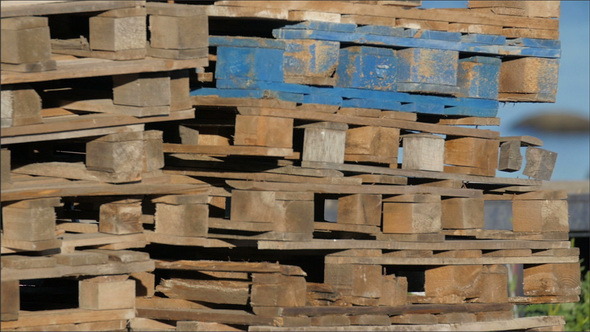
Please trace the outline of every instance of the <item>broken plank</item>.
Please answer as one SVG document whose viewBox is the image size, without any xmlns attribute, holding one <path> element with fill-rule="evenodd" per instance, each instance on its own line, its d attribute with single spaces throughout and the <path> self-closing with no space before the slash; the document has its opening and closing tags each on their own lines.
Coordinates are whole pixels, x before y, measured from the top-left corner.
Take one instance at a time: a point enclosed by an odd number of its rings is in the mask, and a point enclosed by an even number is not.
<svg viewBox="0 0 590 332">
<path fill-rule="evenodd" d="M 61 309 L 59 310 L 27 311 L 19 311 L 19 317 L 17 321 L 2 322 L 2 329 L 14 329 L 49 325 L 72 324 L 87 322 L 92 322 L 118 320 L 127 320 L 135 317 L 135 313 L 133 309 L 90 310 L 84 309 Z"/>
<path fill-rule="evenodd" d="M 165 234 L 156 233 L 152 231 L 144 231 L 144 233 L 148 242 L 153 243 L 172 245 L 179 246 L 192 246 L 209 248 L 210 247 L 232 248 L 236 246 L 228 242 L 216 239 L 212 239 L 200 237 L 187 237 L 177 236 Z"/>
<path fill-rule="evenodd" d="M 276 318 L 272 317 L 263 317 L 246 312 L 242 310 L 236 310 L 220 309 L 216 310 L 212 309 L 167 309 L 153 308 L 142 306 L 137 306 L 136 311 L 138 316 L 146 318 L 162 320 L 185 321 L 191 321 L 214 322 L 226 324 L 249 325 L 267 325 L 271 326 L 276 324 Z"/>
<path fill-rule="evenodd" d="M 219 261 L 204 260 L 194 261 L 185 260 L 173 261 L 156 260 L 156 269 L 163 269 L 184 270 L 201 271 L 215 271 L 238 272 L 272 273 L 280 273 L 286 275 L 306 276 L 306 273 L 300 268 L 296 266 L 282 265 L 264 262 L 241 262 Z"/>
</svg>

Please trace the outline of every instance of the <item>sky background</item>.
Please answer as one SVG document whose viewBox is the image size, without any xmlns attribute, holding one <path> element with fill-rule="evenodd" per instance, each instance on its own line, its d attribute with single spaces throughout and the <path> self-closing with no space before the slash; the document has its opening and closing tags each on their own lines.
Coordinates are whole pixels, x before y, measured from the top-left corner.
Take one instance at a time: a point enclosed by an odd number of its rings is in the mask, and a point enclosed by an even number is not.
<svg viewBox="0 0 590 332">
<path fill-rule="evenodd" d="M 541 139 L 544 143 L 542 148 L 559 153 L 552 178 L 557 181 L 570 180 L 581 180 L 588 179 L 590 174 L 590 134 L 550 134 L 513 128 L 514 125 L 524 119 L 534 115 L 549 112 L 563 112 L 580 115 L 586 118 L 590 118 L 590 103 L 589 99 L 590 89 L 590 1 L 561 1 L 560 38 L 562 50 L 561 54 L 558 91 L 556 103 L 508 103 L 501 105 L 498 114 L 501 119 L 501 127 L 488 127 L 492 130 L 499 130 L 501 136 L 513 136 L 530 135 Z M 467 8 L 467 1 L 422 1 L 422 8 Z M 510 173 L 498 172 L 499 177 L 514 177 L 527 178 L 520 172 Z"/>
</svg>

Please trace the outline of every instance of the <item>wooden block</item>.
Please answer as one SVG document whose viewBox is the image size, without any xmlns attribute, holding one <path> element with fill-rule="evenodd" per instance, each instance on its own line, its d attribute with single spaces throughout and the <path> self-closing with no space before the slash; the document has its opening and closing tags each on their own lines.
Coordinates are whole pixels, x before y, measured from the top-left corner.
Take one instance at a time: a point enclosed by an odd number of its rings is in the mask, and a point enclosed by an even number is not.
<svg viewBox="0 0 590 332">
<path fill-rule="evenodd" d="M 317 316 L 311 317 L 311 325 L 314 326 L 328 327 L 343 326 L 349 326 L 351 323 L 349 317 L 345 315 L 323 315 L 321 316 Z"/>
<path fill-rule="evenodd" d="M 27 85 L 20 85 L 17 87 L 3 87 L 0 93 L 1 102 L 1 106 L 0 110 L 1 114 L 0 124 L 2 128 L 34 124 L 42 122 L 41 111 L 41 99 L 34 89 Z"/>
<path fill-rule="evenodd" d="M 12 18 L 2 18 L 0 34 L 1 46 L 0 58 L 2 63 L 15 64 L 37 63 L 50 60 L 51 54 L 50 33 L 48 25 L 48 19 L 45 17 L 16 17 Z"/>
<path fill-rule="evenodd" d="M 329 123 L 323 122 L 306 126 L 305 128 L 302 159 L 304 161 L 313 161 L 337 163 L 343 163 L 344 161 L 346 134 L 348 127 L 346 124 L 338 123 Z"/>
<path fill-rule="evenodd" d="M 555 165 L 557 158 L 557 153 L 543 149 L 531 147 L 526 149 L 526 160 L 525 167 L 523 171 L 523 174 L 531 177 L 538 180 L 543 180 L 550 181 Z"/>
<path fill-rule="evenodd" d="M 554 264 L 524 265 L 524 284 L 523 288 L 525 296 L 578 296 L 580 293 L 581 278 L 580 263 L 572 263 L 568 264 Z"/>
<path fill-rule="evenodd" d="M 265 147 L 292 148 L 293 138 L 293 119 L 262 116 L 257 116 L 237 115 L 236 119 L 234 141 L 234 145 L 264 146 Z"/>
<path fill-rule="evenodd" d="M 130 274 L 130 279 L 135 281 L 136 297 L 147 297 L 149 298 L 154 296 L 155 292 L 155 276 L 153 273 L 145 272 L 138 272 Z"/>
<path fill-rule="evenodd" d="M 420 48 L 407 48 L 396 51 L 396 56 L 398 60 L 397 81 L 405 83 L 424 83 L 457 86 L 458 51 L 443 50 Z"/>
<path fill-rule="evenodd" d="M 279 232 L 294 233 L 303 234 L 302 239 L 311 240 L 314 229 L 314 203 L 311 199 L 307 201 L 283 201 L 281 202 L 285 210 L 285 220 L 279 220 L 279 224 L 275 225 L 275 230 Z"/>
<path fill-rule="evenodd" d="M 259 278 L 256 278 L 260 275 L 255 273 L 253 275 L 253 282 L 251 290 L 251 295 L 250 304 L 253 306 L 268 306 L 291 307 L 298 307 L 305 306 L 306 302 L 306 296 L 307 288 L 305 278 L 300 276 L 287 276 L 280 274 L 273 274 L 277 280 L 273 283 L 260 282 Z"/>
<path fill-rule="evenodd" d="M 442 137 L 430 134 L 412 134 L 403 136 L 402 140 L 403 144 L 403 154 L 402 169 L 414 170 L 443 171 L 444 167 L 445 143 Z"/>
<path fill-rule="evenodd" d="M 323 78 L 328 78 L 332 77 L 338 64 L 338 59 L 340 48 L 340 43 L 332 41 L 308 40 L 286 40 L 286 49 L 284 55 L 284 73 L 285 77 L 291 76 L 295 76 Z"/>
<path fill-rule="evenodd" d="M 558 59 L 541 58 L 531 57 L 526 57 L 502 62 L 500 73 L 500 84 L 499 93 L 539 94 L 538 101 L 542 101 L 555 102 L 557 87 L 559 63 Z"/>
<path fill-rule="evenodd" d="M 437 302 L 450 303 L 462 303 L 465 298 L 474 298 L 479 296 L 482 288 L 481 281 L 481 274 L 483 269 L 482 265 L 451 265 L 432 268 L 425 271 L 425 295 L 429 297 L 435 297 Z"/>
<path fill-rule="evenodd" d="M 265 39 L 253 39 L 247 39 L 259 47 L 236 47 L 218 46 L 217 51 L 217 59 L 215 73 L 215 78 L 220 79 L 242 79 L 272 82 L 284 82 L 284 66 L 283 62 L 284 56 L 284 44 L 281 42 L 279 46 L 274 46 Z"/>
<path fill-rule="evenodd" d="M 511 140 L 501 143 L 500 148 L 498 168 L 501 171 L 509 172 L 513 172 L 518 171 L 521 167 L 523 158 L 521 152 L 520 153 L 521 142 L 517 140 Z"/>
<path fill-rule="evenodd" d="M 170 72 L 170 111 L 186 110 L 192 108 L 192 103 L 190 95 L 189 74 L 189 70 L 178 70 Z"/>
<path fill-rule="evenodd" d="M 480 302 L 489 303 L 508 303 L 508 270 L 506 266 L 502 265 L 491 265 L 489 266 L 484 266 L 481 276 L 483 285 L 479 299 Z"/>
<path fill-rule="evenodd" d="M 355 194 L 353 195 L 343 196 L 338 199 L 338 209 L 337 222 L 345 224 L 355 224 L 381 226 L 381 212 L 382 208 L 381 195 L 359 194 Z"/>
<path fill-rule="evenodd" d="M 7 149 L 1 149 L 0 152 L 0 183 L 3 186 L 8 184 L 11 183 L 11 151 Z M 4 91 L 3 89 L 2 92 Z"/>
<path fill-rule="evenodd" d="M 513 230 L 516 232 L 569 232 L 568 213 L 568 204 L 567 200 L 514 200 L 512 203 Z"/>
<path fill-rule="evenodd" d="M 181 142 L 181 144 L 186 145 L 198 145 L 200 144 L 199 139 L 199 131 L 193 128 L 183 125 L 179 125 L 178 129 Z"/>
<path fill-rule="evenodd" d="M 397 71 L 397 61 L 394 50 L 390 49 L 361 46 L 354 46 L 341 49 L 339 63 L 336 72 L 337 82 L 337 86 L 342 87 L 389 91 L 396 91 Z"/>
<path fill-rule="evenodd" d="M 441 223 L 443 229 L 480 229 L 484 227 L 484 202 L 483 198 L 448 198 L 441 201 L 442 207 L 442 212 Z"/>
<path fill-rule="evenodd" d="M 398 128 L 390 128 L 370 126 L 364 126 L 366 127 L 349 128 L 346 133 L 345 154 L 364 155 L 369 155 L 390 158 L 395 158 L 398 156 L 399 142 L 399 136 L 400 132 Z"/>
<path fill-rule="evenodd" d="M 145 156 L 145 144 L 143 140 L 143 132 L 138 135 L 111 134 L 105 137 L 89 141 L 86 145 L 86 167 L 90 170 L 112 173 L 125 177 L 130 181 L 136 181 L 140 179 L 145 163 L 137 161 L 142 161 Z"/>
<path fill-rule="evenodd" d="M 143 172 L 147 173 L 159 170 L 164 167 L 163 137 L 163 132 L 156 130 L 152 130 L 148 131 L 145 131 L 143 136 L 144 148 L 144 161 Z"/>
<path fill-rule="evenodd" d="M 18 320 L 18 318 L 20 307 L 20 301 L 19 280 L 11 280 L 9 281 L 2 281 L 0 287 L 0 294 L 1 292 L 0 301 L 1 302 L 0 309 L 1 310 L 0 317 L 0 321 L 14 321 Z"/>
<path fill-rule="evenodd" d="M 439 323 L 436 316 L 432 314 L 402 314 L 402 315 L 390 317 L 392 324 L 413 324 L 411 325 L 421 324 L 430 325 Z"/>
<path fill-rule="evenodd" d="M 491 140 L 472 137 L 447 137 L 444 149 L 444 160 L 445 164 L 457 166 L 464 166 L 474 168 L 467 173 L 469 174 L 491 176 L 495 175 L 498 164 L 498 152 L 499 140 Z"/>
<path fill-rule="evenodd" d="M 238 222 L 242 221 L 265 222 L 271 223 L 273 222 L 285 219 L 285 212 L 282 207 L 283 206 L 276 201 L 276 192 L 266 191 L 254 191 L 232 190 L 230 220 Z"/>
<path fill-rule="evenodd" d="M 460 97 L 478 98 L 487 99 L 498 99 L 499 81 L 499 76 L 501 61 L 499 58 L 476 56 L 458 60 L 457 84 L 461 89 Z"/>
<path fill-rule="evenodd" d="M 208 220 L 209 210 L 207 204 L 191 204 L 175 205 L 163 203 L 156 203 L 156 211 L 155 218 L 156 226 L 155 231 L 158 233 L 181 236 L 203 236 L 207 234 L 208 228 Z"/>
<path fill-rule="evenodd" d="M 382 277 L 382 285 L 381 296 L 379 299 L 379 306 L 402 306 L 407 304 L 408 296 L 408 283 L 406 277 L 397 277 L 393 275 L 388 275 Z"/>
<path fill-rule="evenodd" d="M 145 8 L 136 8 L 126 14 L 130 16 L 122 16 L 116 14 L 117 10 L 111 11 L 111 14 L 108 12 L 95 16 L 89 18 L 89 38 L 90 48 L 93 50 L 116 51 L 138 49 L 145 49 L 147 32 Z"/>
<path fill-rule="evenodd" d="M 49 207 L 23 208 L 8 206 L 2 207 L 2 218 L 4 238 L 8 240 L 33 241 L 53 240 L 55 237 L 56 218 L 54 208 Z"/>
<path fill-rule="evenodd" d="M 150 45 L 153 48 L 168 49 L 192 49 L 208 47 L 208 19 L 204 12 L 200 15 L 176 17 L 175 16 L 153 15 L 149 15 Z"/>
<path fill-rule="evenodd" d="M 383 233 L 404 233 L 408 234 L 427 233 L 438 233 L 441 229 L 441 218 L 442 212 L 440 196 L 428 195 L 415 195 L 419 197 L 427 196 L 435 201 L 431 202 L 417 202 L 413 203 L 405 202 L 389 202 L 384 199 L 383 206 Z"/>
<path fill-rule="evenodd" d="M 171 94 L 170 96 L 171 87 L 169 73 L 163 72 L 161 73 L 144 73 L 120 75 L 113 76 L 113 102 L 117 105 L 123 105 L 143 107 L 168 106 L 171 105 Z"/>
<path fill-rule="evenodd" d="M 110 277 L 97 277 L 79 281 L 79 307 L 83 309 L 101 310 L 112 309 L 126 309 L 135 307 L 135 282 L 132 280 L 114 280 Z"/>
<path fill-rule="evenodd" d="M 560 18 L 560 1 L 533 1 L 525 1 L 521 4 L 523 7 L 526 16 L 531 17 Z"/>
<path fill-rule="evenodd" d="M 142 218 L 142 213 L 141 200 L 134 201 L 136 202 L 121 203 L 115 202 L 102 204 L 100 208 L 99 231 L 103 233 L 114 234 L 126 234 L 139 233 L 143 232 L 143 227 L 141 222 Z"/>
</svg>

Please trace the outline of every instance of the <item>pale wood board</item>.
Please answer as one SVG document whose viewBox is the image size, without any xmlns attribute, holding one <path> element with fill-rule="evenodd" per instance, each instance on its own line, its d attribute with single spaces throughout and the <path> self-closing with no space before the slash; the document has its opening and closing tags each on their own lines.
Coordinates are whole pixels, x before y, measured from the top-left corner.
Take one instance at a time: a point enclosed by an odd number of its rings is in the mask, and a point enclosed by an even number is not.
<svg viewBox="0 0 590 332">
<path fill-rule="evenodd" d="M 92 322 L 118 320 L 127 320 L 135 317 L 135 313 L 133 309 L 91 310 L 85 309 L 63 309 L 59 310 L 31 311 L 19 311 L 19 319 L 16 321 L 2 322 L 2 328 L 5 329 L 19 328 L 50 325 L 71 324 L 86 322 Z"/>
</svg>

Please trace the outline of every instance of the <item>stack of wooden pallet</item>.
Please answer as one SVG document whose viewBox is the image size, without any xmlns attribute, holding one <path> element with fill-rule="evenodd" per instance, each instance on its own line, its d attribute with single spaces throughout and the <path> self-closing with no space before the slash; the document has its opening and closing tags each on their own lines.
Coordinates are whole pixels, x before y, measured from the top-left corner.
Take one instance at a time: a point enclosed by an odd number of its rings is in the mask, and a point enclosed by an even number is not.
<svg viewBox="0 0 590 332">
<path fill-rule="evenodd" d="M 244 2 L 224 1 L 182 4 L 138 1 L 45 1 L 2 4 L 2 328 L 8 330 L 176 330 L 318 331 L 323 330 L 561 330 L 565 321 L 560 317 L 514 318 L 515 304 L 578 302 L 580 289 L 579 252 L 569 244 L 566 193 L 540 190 L 541 182 L 550 179 L 557 154 L 543 149 L 541 140 L 530 136 L 507 137 L 479 126 L 498 126 L 498 101 L 554 101 L 556 92 L 559 46 L 557 39 L 558 4 L 547 2 L 542 13 L 523 2 L 470 2 L 470 9 L 421 10 L 417 1 Z M 512 201 L 512 229 L 495 229 L 485 219 L 485 212 L 496 200 Z M 497 172 L 520 172 L 529 179 L 497 176 Z M 509 275 L 518 274 L 516 290 L 508 290 Z"/>
</svg>

